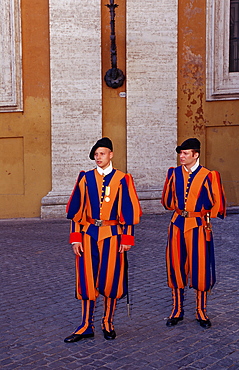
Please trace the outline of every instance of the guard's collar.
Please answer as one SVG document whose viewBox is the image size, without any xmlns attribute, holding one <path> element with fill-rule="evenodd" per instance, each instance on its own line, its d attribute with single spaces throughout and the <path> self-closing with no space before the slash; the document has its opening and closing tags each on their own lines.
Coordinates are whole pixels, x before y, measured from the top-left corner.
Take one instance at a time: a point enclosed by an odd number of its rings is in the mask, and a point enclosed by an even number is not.
<svg viewBox="0 0 239 370">
<path fill-rule="evenodd" d="M 198 158 L 195 164 L 195 166 L 194 164 L 190 170 L 189 170 L 185 167 L 187 166 L 183 166 L 186 171 L 189 172 L 193 172 L 198 168 L 199 164 L 199 158 Z"/>
<path fill-rule="evenodd" d="M 112 172 L 113 168 L 111 160 L 109 166 L 105 169 L 103 170 L 101 167 L 97 166 L 97 168 L 96 168 L 99 174 L 102 175 L 107 175 Z"/>
</svg>

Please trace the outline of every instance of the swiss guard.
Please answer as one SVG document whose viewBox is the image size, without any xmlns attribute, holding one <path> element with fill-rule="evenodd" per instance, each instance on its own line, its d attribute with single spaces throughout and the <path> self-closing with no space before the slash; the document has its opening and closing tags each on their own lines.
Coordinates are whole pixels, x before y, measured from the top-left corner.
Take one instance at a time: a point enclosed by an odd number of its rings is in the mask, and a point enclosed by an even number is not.
<svg viewBox="0 0 239 370">
<path fill-rule="evenodd" d="M 225 196 L 219 173 L 216 171 L 211 171 L 200 165 L 199 161 L 200 151 L 200 141 L 195 138 L 189 138 L 175 149 L 179 155 L 181 166 L 174 168 L 169 168 L 166 179 L 162 195 L 162 204 L 166 209 L 174 211 L 171 220 L 168 231 L 168 241 L 166 251 L 166 258 L 168 285 L 172 290 L 173 304 L 173 308 L 166 324 L 168 326 L 173 326 L 183 319 L 184 315 L 183 303 L 184 299 L 184 289 L 188 282 L 188 277 L 190 282 L 190 287 L 194 288 L 196 292 L 196 318 L 202 328 L 207 328 L 211 327 L 211 322 L 206 313 L 207 292 L 210 291 L 215 283 L 215 267 L 213 237 L 211 227 L 210 219 L 218 217 L 223 219 L 226 214 Z"/>
<path fill-rule="evenodd" d="M 100 293 L 103 297 L 104 309 L 102 321 L 102 329 L 105 340 L 113 340 L 116 336 L 113 321 L 117 300 L 128 294 L 127 275 L 127 260 L 126 253 L 134 244 L 134 225 L 139 223 L 142 212 L 135 188 L 132 176 L 113 168 L 111 161 L 113 157 L 113 145 L 109 138 L 103 137 L 94 144 L 89 155 L 90 159 L 95 160 L 96 168 L 86 172 L 81 171 L 67 206 L 67 218 L 71 220 L 70 240 L 76 259 L 76 297 L 82 301 L 82 322 L 73 333 L 63 340 L 67 343 L 75 342 L 81 339 L 94 336 L 94 325 L 93 318 L 96 300 Z"/>
</svg>

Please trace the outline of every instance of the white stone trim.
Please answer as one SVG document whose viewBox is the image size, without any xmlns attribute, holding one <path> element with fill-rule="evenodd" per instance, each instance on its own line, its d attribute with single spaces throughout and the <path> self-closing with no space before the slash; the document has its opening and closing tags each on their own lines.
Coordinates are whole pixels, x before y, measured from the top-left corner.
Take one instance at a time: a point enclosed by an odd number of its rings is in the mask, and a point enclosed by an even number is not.
<svg viewBox="0 0 239 370">
<path fill-rule="evenodd" d="M 1 32 L 0 67 L 0 73 L 1 77 L 0 82 L 0 112 L 9 112 L 22 111 L 23 109 L 22 75 L 22 59 L 21 36 L 21 17 L 20 0 L 6 0 L 1 3 L 2 5 L 0 15 Z"/>
<path fill-rule="evenodd" d="M 207 26 L 206 30 L 207 36 L 206 65 L 207 70 L 206 97 L 207 101 L 220 100 L 231 100 L 239 98 L 239 72 L 229 72 L 229 43 L 230 21 L 230 0 L 207 0 Z"/>
</svg>

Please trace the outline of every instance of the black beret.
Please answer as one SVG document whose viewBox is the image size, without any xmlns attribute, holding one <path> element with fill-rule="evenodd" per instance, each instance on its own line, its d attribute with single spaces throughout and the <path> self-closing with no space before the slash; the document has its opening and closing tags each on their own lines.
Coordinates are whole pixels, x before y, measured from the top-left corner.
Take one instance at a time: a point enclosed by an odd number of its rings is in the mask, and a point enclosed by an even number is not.
<svg viewBox="0 0 239 370">
<path fill-rule="evenodd" d="M 91 160 L 94 160 L 94 155 L 97 148 L 101 147 L 105 147 L 111 150 L 112 151 L 113 151 L 113 147 L 112 142 L 108 137 L 104 137 L 100 139 L 99 139 L 92 148 L 90 152 L 89 156 Z"/>
<path fill-rule="evenodd" d="M 179 146 L 177 146 L 176 151 L 178 153 L 180 153 L 181 150 L 186 150 L 191 149 L 200 150 L 200 141 L 196 138 L 190 138 L 186 140 Z"/>
</svg>

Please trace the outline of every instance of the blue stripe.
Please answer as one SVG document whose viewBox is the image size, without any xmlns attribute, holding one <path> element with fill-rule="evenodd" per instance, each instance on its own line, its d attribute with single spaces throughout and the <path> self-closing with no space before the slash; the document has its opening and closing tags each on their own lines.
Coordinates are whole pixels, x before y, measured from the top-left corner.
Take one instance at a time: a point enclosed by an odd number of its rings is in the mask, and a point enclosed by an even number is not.
<svg viewBox="0 0 239 370">
<path fill-rule="evenodd" d="M 96 240 L 97 242 L 98 238 L 99 232 L 99 227 L 92 224 L 91 223 L 87 229 L 86 233 Z"/>
<path fill-rule="evenodd" d="M 170 274 L 172 281 L 173 284 L 176 289 L 177 287 L 177 281 L 173 266 L 172 261 L 173 254 L 172 249 L 172 241 L 173 229 L 173 225 L 171 222 L 169 232 L 168 246 L 169 250 L 169 261 L 170 267 L 169 265 L 170 270 Z"/>
<path fill-rule="evenodd" d="M 111 291 L 109 296 L 112 298 L 115 298 L 117 295 L 118 286 L 119 282 L 120 272 L 120 253 L 118 252 L 117 254 L 115 266 L 114 272 L 114 276 L 112 286 Z M 121 238 L 118 235 L 117 242 L 117 250 L 119 247 Z"/>
<path fill-rule="evenodd" d="M 181 274 L 184 286 L 188 285 L 187 284 L 187 276 L 185 272 L 185 265 L 187 258 L 187 252 L 186 245 L 185 241 L 184 234 L 181 229 L 180 231 L 179 229 L 180 235 L 180 264 Z"/>
<path fill-rule="evenodd" d="M 81 200 L 80 198 L 80 194 L 79 183 L 85 174 L 85 172 L 83 171 L 79 174 L 75 187 L 71 196 L 71 199 L 69 205 L 67 216 L 68 219 L 73 219 L 76 213 L 78 212 Z"/>
<path fill-rule="evenodd" d="M 172 191 L 172 187 L 170 183 L 170 189 L 168 193 L 166 204 L 168 208 L 170 207 L 172 200 L 173 193 Z M 174 168 L 169 168 L 167 176 L 168 177 L 168 181 L 172 181 L 172 179 L 171 179 L 173 174 Z"/>
<path fill-rule="evenodd" d="M 86 178 L 88 190 L 89 197 L 92 215 L 92 218 L 97 219 L 101 218 L 100 217 L 99 197 L 98 192 L 97 184 L 95 176 L 94 170 L 93 170 L 86 172 Z"/>
<path fill-rule="evenodd" d="M 179 209 L 183 210 L 185 206 L 184 197 L 184 181 L 182 169 L 182 166 L 178 166 L 180 167 L 175 168 L 175 181 L 176 197 L 178 200 L 178 205 Z"/>
<path fill-rule="evenodd" d="M 133 224 L 134 216 L 134 212 L 133 207 L 129 193 L 128 186 L 125 177 L 121 180 L 122 188 L 122 206 L 121 208 L 123 216 L 124 219 L 126 224 Z"/>
<path fill-rule="evenodd" d="M 99 262 L 100 258 L 99 257 L 99 251 L 97 242 L 92 238 L 90 238 L 91 245 L 91 249 L 92 267 L 93 271 L 94 283 L 96 286 L 97 276 L 98 276 Z"/>
</svg>

